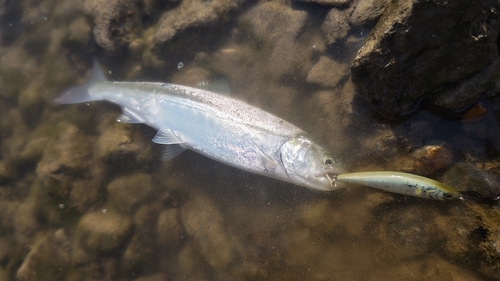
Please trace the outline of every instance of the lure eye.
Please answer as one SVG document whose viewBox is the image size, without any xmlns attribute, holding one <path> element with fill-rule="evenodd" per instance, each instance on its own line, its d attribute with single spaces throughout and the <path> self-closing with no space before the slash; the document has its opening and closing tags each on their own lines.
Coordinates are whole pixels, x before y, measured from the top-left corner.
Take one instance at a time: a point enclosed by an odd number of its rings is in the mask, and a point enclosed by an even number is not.
<svg viewBox="0 0 500 281">
<path fill-rule="evenodd" d="M 444 196 L 444 198 L 448 200 L 453 198 L 455 196 L 453 194 L 449 193 L 445 193 Z"/>
</svg>

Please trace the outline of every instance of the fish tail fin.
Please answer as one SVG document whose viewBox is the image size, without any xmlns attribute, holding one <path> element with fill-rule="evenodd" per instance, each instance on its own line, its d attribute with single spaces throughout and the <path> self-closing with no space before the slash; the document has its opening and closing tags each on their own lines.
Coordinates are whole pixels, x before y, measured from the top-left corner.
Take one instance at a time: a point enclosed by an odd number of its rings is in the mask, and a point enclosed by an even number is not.
<svg viewBox="0 0 500 281">
<path fill-rule="evenodd" d="M 94 84 L 98 82 L 107 80 L 104 74 L 101 69 L 99 62 L 95 59 L 94 59 L 92 68 L 90 76 L 86 83 L 81 85 L 75 86 L 67 89 L 53 99 L 53 102 L 57 104 L 69 104 L 100 100 L 100 98 L 92 96 L 89 92 L 89 88 Z"/>
</svg>

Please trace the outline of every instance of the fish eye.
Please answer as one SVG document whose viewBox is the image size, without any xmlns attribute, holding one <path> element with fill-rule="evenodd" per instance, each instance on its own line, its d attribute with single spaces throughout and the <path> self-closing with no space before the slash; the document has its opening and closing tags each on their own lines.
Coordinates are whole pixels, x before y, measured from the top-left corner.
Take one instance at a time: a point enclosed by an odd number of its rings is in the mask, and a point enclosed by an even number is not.
<svg viewBox="0 0 500 281">
<path fill-rule="evenodd" d="M 323 159 L 323 164 L 329 166 L 333 165 L 334 162 L 331 156 L 324 156 Z"/>
</svg>

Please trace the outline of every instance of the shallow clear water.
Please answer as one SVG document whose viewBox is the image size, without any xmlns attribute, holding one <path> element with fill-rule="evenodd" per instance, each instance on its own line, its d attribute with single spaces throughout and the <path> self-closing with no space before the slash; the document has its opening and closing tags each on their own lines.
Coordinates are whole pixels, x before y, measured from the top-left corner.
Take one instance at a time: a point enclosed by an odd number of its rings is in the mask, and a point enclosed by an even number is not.
<svg viewBox="0 0 500 281">
<path fill-rule="evenodd" d="M 161 148 L 150 141 L 156 132 L 147 126 L 116 123 L 119 107 L 103 102 L 63 106 L 51 104 L 51 99 L 65 88 L 85 81 L 93 58 L 97 58 L 113 80 L 162 81 L 194 86 L 199 82 L 223 78 L 229 82 L 233 96 L 274 114 L 302 128 L 335 153 L 348 171 L 379 170 L 410 171 L 445 181 L 448 169 L 457 163 L 470 162 L 483 167 L 498 167 L 497 135 L 488 128 L 498 129 L 491 113 L 471 121 L 445 119 L 423 110 L 398 124 L 389 124 L 378 118 L 350 80 L 350 65 L 369 30 L 353 29 L 335 43 L 326 45 L 320 27 L 327 11 L 323 6 L 285 3 L 255 11 L 256 3 L 246 3 L 224 14 L 224 23 L 202 23 L 214 27 L 186 29 L 155 53 L 151 46 L 161 11 L 175 10 L 175 4 L 142 3 L 142 19 L 134 19 L 133 13 L 108 35 L 116 39 L 122 33 L 134 35 L 126 47 L 113 48 L 96 39 L 95 24 L 83 17 L 83 2 L 47 2 L 42 3 L 4 4 L 1 21 L 0 78 L 0 280 L 398 280 L 493 280 L 499 268 L 498 228 L 500 217 L 497 204 L 482 204 L 472 201 L 440 202 L 391 194 L 366 187 L 354 186 L 329 192 L 319 192 L 240 171 L 189 151 L 168 162 L 161 162 Z M 414 154 L 426 145 L 437 145 L 445 155 L 430 165 Z M 130 21 L 140 21 L 142 26 L 127 26 Z M 326 66 L 317 65 L 323 58 Z"/>
</svg>

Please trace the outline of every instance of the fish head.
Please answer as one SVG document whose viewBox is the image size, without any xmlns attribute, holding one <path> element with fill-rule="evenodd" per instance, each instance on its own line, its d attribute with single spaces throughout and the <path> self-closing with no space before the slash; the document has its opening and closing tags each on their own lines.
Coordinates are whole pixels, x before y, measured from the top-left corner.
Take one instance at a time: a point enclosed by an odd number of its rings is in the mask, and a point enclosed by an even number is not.
<svg viewBox="0 0 500 281">
<path fill-rule="evenodd" d="M 311 140 L 310 137 L 304 134 L 299 134 L 283 144 L 281 148 L 281 160 L 288 176 L 293 183 L 314 189 L 326 191 L 338 188 L 335 182 L 336 175 L 343 173 L 338 161 L 333 155 Z"/>
</svg>

